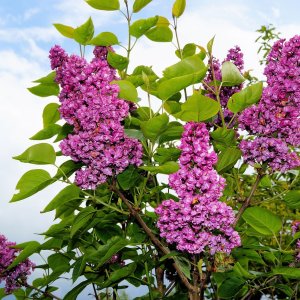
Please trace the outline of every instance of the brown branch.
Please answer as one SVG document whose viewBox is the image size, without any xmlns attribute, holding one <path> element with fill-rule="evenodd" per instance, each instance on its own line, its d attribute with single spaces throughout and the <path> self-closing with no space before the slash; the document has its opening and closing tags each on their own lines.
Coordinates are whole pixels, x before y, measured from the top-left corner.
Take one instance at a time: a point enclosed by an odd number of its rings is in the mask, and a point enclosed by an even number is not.
<svg viewBox="0 0 300 300">
<path fill-rule="evenodd" d="M 259 173 L 257 174 L 256 180 L 251 190 L 249 195 L 245 201 L 242 205 L 237 214 L 235 220 L 233 224 L 233 227 L 235 227 L 242 215 L 246 209 L 250 204 L 252 198 L 257 188 L 259 183 L 263 176 L 263 174 Z"/>
<path fill-rule="evenodd" d="M 160 291 L 161 297 L 163 297 L 165 291 L 164 284 L 164 270 L 162 268 L 158 267 L 155 269 L 157 284 L 157 286 L 159 293 Z"/>
<path fill-rule="evenodd" d="M 160 242 L 160 241 L 153 233 L 141 217 L 137 210 L 133 207 L 129 201 L 123 194 L 120 190 L 117 189 L 115 185 L 113 185 L 109 188 L 115 193 L 116 193 L 123 202 L 128 208 L 132 216 L 136 219 L 140 226 L 141 226 L 152 242 L 164 255 L 170 254 L 170 250 Z M 182 282 L 186 287 L 189 291 L 195 291 L 195 287 L 191 284 L 190 283 L 187 278 L 176 263 L 174 261 L 173 265 L 176 271 Z"/>
</svg>

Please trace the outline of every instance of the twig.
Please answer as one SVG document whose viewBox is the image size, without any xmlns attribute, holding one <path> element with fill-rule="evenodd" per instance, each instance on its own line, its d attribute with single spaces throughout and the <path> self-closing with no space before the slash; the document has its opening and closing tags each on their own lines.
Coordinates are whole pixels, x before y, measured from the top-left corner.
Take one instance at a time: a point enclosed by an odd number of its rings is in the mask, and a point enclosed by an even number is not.
<svg viewBox="0 0 300 300">
<path fill-rule="evenodd" d="M 242 215 L 246 209 L 250 204 L 250 202 L 257 188 L 259 183 L 263 176 L 263 174 L 258 173 L 256 180 L 252 188 L 248 197 L 244 203 L 243 203 L 236 216 L 235 220 L 233 224 L 233 227 L 235 227 Z"/>
<path fill-rule="evenodd" d="M 18 281 L 21 285 L 27 288 L 29 288 L 37 291 L 43 294 L 44 296 L 54 298 L 52 299 L 62 300 L 62 299 L 54 295 L 50 292 L 44 291 L 43 290 L 33 286 L 27 283 L 22 281 Z"/>
</svg>

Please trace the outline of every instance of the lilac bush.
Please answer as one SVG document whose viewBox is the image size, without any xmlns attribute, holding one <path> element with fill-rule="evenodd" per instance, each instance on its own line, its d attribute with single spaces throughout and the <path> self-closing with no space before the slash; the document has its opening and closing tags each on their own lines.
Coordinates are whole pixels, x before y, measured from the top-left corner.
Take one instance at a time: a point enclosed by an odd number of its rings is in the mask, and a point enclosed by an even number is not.
<svg viewBox="0 0 300 300">
<path fill-rule="evenodd" d="M 94 26 L 91 18 L 76 28 L 61 24 L 54 25 L 59 32 L 79 44 L 80 54 L 69 54 L 61 47 L 55 44 L 50 50 L 49 56 L 52 72 L 36 81 L 29 91 L 38 96 L 57 96 L 57 101 L 47 104 L 43 112 L 43 129 L 33 136 L 32 140 L 49 140 L 42 143 L 38 142 L 14 158 L 22 162 L 40 165 L 50 165 L 57 170 L 53 174 L 40 168 L 27 171 L 19 181 L 11 202 L 22 201 L 58 181 L 65 185 L 41 212 L 55 212 L 55 223 L 42 234 L 46 239 L 41 243 L 34 241 L 16 245 L 0 235 L 0 281 L 5 281 L 6 287 L 0 290 L 0 295 L 12 294 L 23 299 L 60 299 L 57 282 L 67 278 L 73 285 L 62 299 L 73 300 L 80 295 L 101 299 L 120 299 L 119 292 L 130 284 L 138 289 L 142 286 L 147 287 L 147 293 L 135 299 L 245 299 L 259 299 L 261 295 L 275 299 L 296 299 L 300 292 L 299 225 L 299 217 L 300 201 L 299 160 L 298 151 L 300 138 L 299 124 L 300 43 L 298 35 L 285 42 L 283 38 L 269 48 L 265 70 L 266 82 L 257 82 L 244 67 L 243 54 L 239 46 L 232 47 L 223 61 L 214 56 L 214 37 L 204 46 L 192 43 L 180 46 L 177 22 L 185 10 L 186 0 L 176 0 L 172 7 L 172 19 L 159 16 L 136 19 L 137 14 L 152 1 L 136 0 L 131 3 L 125 0 L 121 8 L 119 0 L 86 0 L 87 4 L 98 10 L 120 10 L 126 20 L 128 35 L 127 43 L 120 40 L 114 33 L 106 31 L 94 36 Z M 161 76 L 157 75 L 153 66 L 143 65 L 131 67 L 132 49 L 142 36 L 156 42 L 166 43 L 171 42 L 175 45 L 178 62 L 165 68 Z M 34 266 L 28 257 L 45 251 L 45 263 L 35 266 L 45 272 L 29 284 L 27 278 Z M 90 53 L 93 58 L 89 63 L 84 56 Z M 121 47 L 126 53 L 118 54 Z M 168 181 L 161 175 L 168 175 Z"/>
</svg>

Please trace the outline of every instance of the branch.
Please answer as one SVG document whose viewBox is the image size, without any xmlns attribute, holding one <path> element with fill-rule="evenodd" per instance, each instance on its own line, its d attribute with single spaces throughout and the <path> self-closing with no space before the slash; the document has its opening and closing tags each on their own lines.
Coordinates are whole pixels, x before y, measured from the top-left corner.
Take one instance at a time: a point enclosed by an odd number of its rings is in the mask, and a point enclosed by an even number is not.
<svg viewBox="0 0 300 300">
<path fill-rule="evenodd" d="M 250 204 L 250 202 L 257 188 L 259 183 L 263 176 L 263 174 L 259 173 L 257 174 L 256 180 L 252 188 L 248 197 L 244 203 L 243 203 L 236 216 L 235 220 L 233 224 L 233 227 L 235 227 L 242 215 L 246 209 Z"/>
<path fill-rule="evenodd" d="M 113 185 L 109 188 L 115 193 L 116 193 L 128 208 L 132 216 L 136 219 L 140 226 L 141 226 L 152 242 L 164 255 L 170 254 L 170 250 L 160 242 L 160 240 L 155 236 L 151 230 L 144 221 L 139 214 L 137 210 L 136 211 L 127 198 L 123 195 L 121 191 L 117 189 L 115 185 Z M 173 265 L 176 271 L 182 282 L 186 287 L 188 290 L 193 292 L 198 291 L 198 288 L 196 288 L 192 285 L 190 283 L 187 278 L 176 263 L 174 261 Z"/>
</svg>

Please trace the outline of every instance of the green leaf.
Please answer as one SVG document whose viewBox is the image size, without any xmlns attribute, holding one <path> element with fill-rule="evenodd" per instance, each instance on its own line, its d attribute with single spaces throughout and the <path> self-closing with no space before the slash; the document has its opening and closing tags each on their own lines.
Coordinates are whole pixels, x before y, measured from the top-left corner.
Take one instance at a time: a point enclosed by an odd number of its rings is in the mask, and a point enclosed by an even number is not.
<svg viewBox="0 0 300 300">
<path fill-rule="evenodd" d="M 73 185 L 69 185 L 59 192 L 50 202 L 45 208 L 42 212 L 48 212 L 55 209 L 60 206 L 68 202 L 79 198 L 80 190 L 78 187 L 72 184 Z"/>
<path fill-rule="evenodd" d="M 240 261 L 243 260 L 248 260 L 256 262 L 260 264 L 265 265 L 265 263 L 259 254 L 254 250 L 251 249 L 235 248 L 232 253 L 234 257 Z"/>
<path fill-rule="evenodd" d="M 223 86 L 234 86 L 239 85 L 245 81 L 245 79 L 240 72 L 237 67 L 233 63 L 229 61 L 225 61 L 222 65 L 222 70 L 221 68 Z"/>
<path fill-rule="evenodd" d="M 38 85 L 27 89 L 33 94 L 40 97 L 57 96 L 59 92 L 59 86 L 55 83 L 54 83 L 49 84 L 41 83 Z"/>
<path fill-rule="evenodd" d="M 117 176 L 117 180 L 119 184 L 123 190 L 128 190 L 136 185 L 140 178 L 140 176 L 137 170 L 134 166 L 131 165 L 123 172 Z"/>
<path fill-rule="evenodd" d="M 144 141 L 144 137 L 142 132 L 140 130 L 134 129 L 126 129 L 124 130 L 126 135 L 126 136 L 137 139 L 141 141 Z"/>
<path fill-rule="evenodd" d="M 294 190 L 287 192 L 288 193 L 284 196 L 284 200 L 288 207 L 292 209 L 299 209 L 300 207 L 300 190 Z"/>
<path fill-rule="evenodd" d="M 49 239 L 41 245 L 41 249 L 44 250 L 57 250 L 61 249 L 63 242 L 63 240 L 59 239 L 51 238 Z"/>
<path fill-rule="evenodd" d="M 21 155 L 13 157 L 15 159 L 20 161 L 24 163 L 41 164 L 41 165 L 46 164 L 54 164 L 56 159 L 56 154 L 54 149 L 50 144 L 44 143 L 40 143 L 42 144 L 37 144 L 30 147 L 21 154 Z"/>
<path fill-rule="evenodd" d="M 77 297 L 87 286 L 91 284 L 92 280 L 88 279 L 80 283 L 72 289 L 64 296 L 63 300 L 72 300 L 77 299 Z M 95 1 L 97 0 L 93 0 Z"/>
<path fill-rule="evenodd" d="M 145 137 L 149 139 L 154 142 L 160 135 L 162 133 L 166 130 L 167 125 L 169 121 L 169 118 L 166 113 L 154 117 L 147 121 L 145 121 L 141 122 L 141 129 Z"/>
<path fill-rule="evenodd" d="M 264 208 L 256 206 L 255 207 L 251 207 L 246 209 L 242 216 L 246 223 L 250 225 L 252 227 L 258 232 L 263 235 L 272 235 L 278 233 L 279 231 L 282 227 L 282 223 L 280 217 L 279 217 L 268 210 Z"/>
<path fill-rule="evenodd" d="M 191 274 L 191 265 L 189 260 L 182 256 L 175 256 L 174 259 L 179 268 L 184 274 L 188 279 L 191 279 L 190 272 Z"/>
<path fill-rule="evenodd" d="M 73 39 L 74 37 L 74 28 L 70 26 L 65 25 L 57 23 L 53 24 L 56 29 L 64 36 L 68 38 L 69 38 Z"/>
<path fill-rule="evenodd" d="M 144 78 L 145 76 L 147 77 L 147 81 L 149 81 L 149 85 L 155 81 L 158 77 L 155 73 L 151 68 L 151 67 L 141 65 L 136 67 L 131 75 L 126 78 L 128 80 L 133 83 L 136 87 L 143 85 L 147 89 L 149 88 L 145 86 L 145 82 Z"/>
<path fill-rule="evenodd" d="M 88 206 L 79 212 L 77 216 L 75 217 L 74 222 L 72 225 L 70 234 L 71 238 L 83 227 L 88 223 L 90 222 L 92 218 L 94 218 L 96 211 L 92 206 Z"/>
<path fill-rule="evenodd" d="M 176 256 L 180 256 L 181 254 L 179 252 L 175 251 L 171 251 L 171 252 L 161 257 L 159 260 L 161 262 L 165 261 L 167 259 L 172 258 Z"/>
<path fill-rule="evenodd" d="M 143 243 L 147 236 L 145 232 L 142 230 L 140 226 L 135 223 L 132 223 L 127 226 L 127 236 L 130 237 L 130 242 L 135 243 Z M 122 254 L 122 259 L 124 259 L 123 252 Z"/>
<path fill-rule="evenodd" d="M 51 72 L 47 75 L 38 79 L 33 81 L 35 83 L 52 84 L 56 84 L 55 80 L 56 74 L 56 73 L 57 72 L 53 71 Z"/>
<path fill-rule="evenodd" d="M 120 55 L 116 53 L 115 52 L 109 51 L 107 56 L 107 60 L 110 65 L 114 68 L 118 70 L 123 70 L 128 66 L 129 62 L 128 58 Z"/>
<path fill-rule="evenodd" d="M 60 273 L 66 272 L 69 270 L 70 266 L 69 262 L 70 260 L 68 257 L 60 253 L 55 253 L 51 255 L 50 255 L 47 260 L 48 260 L 48 264 L 49 266 L 53 271 L 62 274 Z"/>
<path fill-rule="evenodd" d="M 235 130 L 231 129 L 223 128 L 224 127 L 219 127 L 214 131 L 210 133 L 210 134 L 213 139 L 218 145 L 222 145 L 224 147 L 220 150 L 225 150 L 224 148 L 231 147 L 229 146 L 234 146 L 236 143 L 235 137 L 236 135 Z"/>
<path fill-rule="evenodd" d="M 9 269 L 11 269 L 16 266 L 20 263 L 26 259 L 34 253 L 38 253 L 40 249 L 40 243 L 39 243 L 36 241 L 31 241 L 29 242 L 28 242 L 14 246 L 16 248 L 23 249 L 20 254 L 19 254 L 8 268 Z"/>
<path fill-rule="evenodd" d="M 43 140 L 48 139 L 58 134 L 62 127 L 60 125 L 56 124 L 50 124 L 50 125 L 44 128 L 31 137 L 29 138 L 32 140 Z"/>
<path fill-rule="evenodd" d="M 42 169 L 35 169 L 27 172 L 21 177 L 16 186 L 17 193 L 13 195 L 12 200 L 11 198 L 10 202 L 14 202 L 27 198 L 41 190 L 53 182 L 49 173 L 46 171 Z"/>
<path fill-rule="evenodd" d="M 208 52 L 210 55 L 211 57 L 212 53 L 212 50 L 214 42 L 215 36 L 207 43 L 207 48 Z"/>
<path fill-rule="evenodd" d="M 226 148 L 224 151 L 223 150 L 219 156 L 218 161 L 216 165 L 216 169 L 218 172 L 219 173 L 223 173 L 234 166 L 236 162 L 240 159 L 242 154 L 241 150 L 237 148 L 233 148 L 229 147 L 230 148 Z"/>
<path fill-rule="evenodd" d="M 74 40 L 83 45 L 87 45 L 88 42 L 93 38 L 94 32 L 94 27 L 93 22 L 91 18 L 89 18 L 85 23 L 78 27 L 74 30 Z"/>
<path fill-rule="evenodd" d="M 111 273 L 110 277 L 99 286 L 102 288 L 104 288 L 112 286 L 112 285 L 121 281 L 132 274 L 135 270 L 137 266 L 138 265 L 134 262 L 133 262 Z"/>
<path fill-rule="evenodd" d="M 194 94 L 188 98 L 186 102 L 181 105 L 181 111 L 173 115 L 176 117 L 184 121 L 195 121 L 197 122 L 204 121 L 216 115 L 220 109 L 220 106 L 218 102 L 208 97 L 204 96 L 200 94 Z"/>
<path fill-rule="evenodd" d="M 181 106 L 182 104 L 176 101 L 171 101 L 167 100 L 169 101 L 165 101 L 164 106 L 164 108 L 168 113 L 173 115 L 181 111 Z"/>
<path fill-rule="evenodd" d="M 62 219 L 63 220 L 59 223 L 52 225 L 46 232 L 42 233 L 44 236 L 48 237 L 52 237 L 61 238 L 62 234 L 63 235 L 65 239 L 65 237 L 69 238 L 69 229 L 68 227 L 72 224 L 74 217 L 75 216 L 71 215 L 66 218 Z"/>
<path fill-rule="evenodd" d="M 160 135 L 159 140 L 159 144 L 160 144 L 171 141 L 178 140 L 181 138 L 183 131 L 183 127 L 180 123 L 176 122 L 170 122 L 167 127 L 165 131 Z"/>
<path fill-rule="evenodd" d="M 234 266 L 233 271 L 239 276 L 246 279 L 252 279 L 256 277 L 256 276 L 250 273 L 238 262 L 236 262 Z"/>
<path fill-rule="evenodd" d="M 263 86 L 262 81 L 247 87 L 241 91 L 232 95 L 228 101 L 227 108 L 234 113 L 236 113 L 240 112 L 253 104 L 257 103 L 260 99 L 262 94 Z"/>
<path fill-rule="evenodd" d="M 84 256 L 81 256 L 81 257 L 77 259 L 73 266 L 73 267 L 72 277 L 73 283 L 82 275 L 84 270 L 85 270 L 86 265 L 86 261 Z"/>
<path fill-rule="evenodd" d="M 186 58 L 179 62 L 166 68 L 163 72 L 163 74 L 166 79 L 171 79 L 177 77 L 181 77 L 179 76 L 194 74 L 198 72 L 199 72 L 199 70 L 207 72 L 204 64 L 203 61 L 198 54 L 194 55 Z"/>
<path fill-rule="evenodd" d="M 145 19 L 141 19 L 137 20 L 131 24 L 129 31 L 131 35 L 137 38 L 139 38 L 143 35 L 151 28 L 156 25 L 159 17 L 157 16 L 153 17 L 152 17 Z"/>
<path fill-rule="evenodd" d="M 287 295 L 291 299 L 292 296 L 294 292 L 292 288 L 285 284 L 276 284 L 274 287 Z"/>
<path fill-rule="evenodd" d="M 120 44 L 119 43 L 117 36 L 111 32 L 103 32 L 99 34 L 91 40 L 90 40 L 89 44 L 99 46 L 108 46 Z"/>
<path fill-rule="evenodd" d="M 287 267 L 278 267 L 273 269 L 272 272 L 275 275 L 280 275 L 284 276 L 288 278 L 300 280 L 300 270 L 299 268 Z"/>
<path fill-rule="evenodd" d="M 196 45 L 193 43 L 189 43 L 187 44 L 183 47 L 182 54 L 182 58 L 185 58 L 195 55 L 196 51 Z"/>
<path fill-rule="evenodd" d="M 223 281 L 218 289 L 218 296 L 223 299 L 234 299 L 234 296 L 237 295 L 240 290 L 244 285 L 245 284 L 245 280 L 241 278 L 233 276 L 230 276 Z"/>
<path fill-rule="evenodd" d="M 85 0 L 90 6 L 96 9 L 101 10 L 111 11 L 118 10 L 120 9 L 120 5 L 119 0 Z"/>
<path fill-rule="evenodd" d="M 183 13 L 185 9 L 186 5 L 186 0 L 175 0 L 175 1 L 172 8 L 172 16 L 175 17 L 179 18 Z"/>
<path fill-rule="evenodd" d="M 173 38 L 173 33 L 171 29 L 169 27 L 165 26 L 155 26 L 147 31 L 145 34 L 146 37 L 151 40 L 157 42 L 171 42 Z"/>
<path fill-rule="evenodd" d="M 98 247 L 98 249 L 89 256 L 87 258 L 88 262 L 90 260 L 93 262 L 97 263 L 97 268 L 101 267 L 104 263 L 105 263 L 115 254 L 121 250 L 128 245 L 128 241 L 125 239 L 119 236 L 115 236 L 110 239 L 109 239 L 105 245 L 102 245 Z"/>
<path fill-rule="evenodd" d="M 136 88 L 130 81 L 124 80 L 115 80 L 110 83 L 112 84 L 116 84 L 118 85 L 120 90 L 118 95 L 120 99 L 121 98 L 132 102 L 137 102 L 138 98 L 138 94 Z"/>
<path fill-rule="evenodd" d="M 161 99 L 166 100 L 178 92 L 190 85 L 200 82 L 205 76 L 207 69 L 199 55 L 195 55 L 188 57 L 177 63 L 167 68 L 163 71 L 164 77 L 164 81 L 161 82 L 158 87 L 158 94 Z"/>
<path fill-rule="evenodd" d="M 170 174 L 177 172 L 179 170 L 179 166 L 177 162 L 171 161 L 169 161 L 161 165 L 157 166 L 140 166 L 139 168 L 153 173 Z"/>
<path fill-rule="evenodd" d="M 177 161 L 181 153 L 181 150 L 177 148 L 171 147 L 169 148 L 157 148 L 156 153 L 154 156 L 154 159 L 161 164 L 162 164 L 168 161 Z"/>
<path fill-rule="evenodd" d="M 153 0 L 134 0 L 133 8 L 133 12 L 136 13 L 138 12 L 152 1 Z"/>
<path fill-rule="evenodd" d="M 57 136 L 55 140 L 54 141 L 55 144 L 57 142 L 60 141 L 68 136 L 68 134 L 73 132 L 74 127 L 71 125 L 67 123 L 65 123 L 59 130 L 57 134 Z"/>
<path fill-rule="evenodd" d="M 50 103 L 46 105 L 43 111 L 43 124 L 44 128 L 48 127 L 49 125 L 54 124 L 59 120 L 60 120 L 60 114 L 58 110 L 59 106 L 59 104 L 55 103 Z"/>
<path fill-rule="evenodd" d="M 67 177 L 71 176 L 74 172 L 82 167 L 82 164 L 80 163 L 75 163 L 75 162 L 71 160 L 67 160 L 69 161 L 64 162 L 59 168 L 56 174 L 53 178 L 58 179 L 59 179 L 62 177 L 67 176 Z"/>
<path fill-rule="evenodd" d="M 6 297 L 7 296 L 9 296 L 5 293 L 5 289 L 4 288 L 0 288 L 0 299 L 2 299 Z"/>
</svg>

